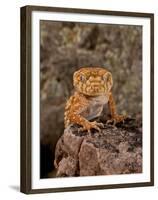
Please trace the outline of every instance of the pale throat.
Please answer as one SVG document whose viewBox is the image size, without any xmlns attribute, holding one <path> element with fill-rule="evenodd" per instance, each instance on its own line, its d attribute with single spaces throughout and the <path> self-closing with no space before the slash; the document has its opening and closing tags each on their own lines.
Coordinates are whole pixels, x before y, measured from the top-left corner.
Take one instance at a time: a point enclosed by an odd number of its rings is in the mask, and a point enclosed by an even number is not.
<svg viewBox="0 0 158 200">
<path fill-rule="evenodd" d="M 87 99 L 89 103 L 89 105 L 79 113 L 83 115 L 81 116 L 84 116 L 87 120 L 91 120 L 95 118 L 100 116 L 103 110 L 104 105 L 108 103 L 109 97 L 107 95 L 103 94 L 103 95 L 87 97 Z"/>
<path fill-rule="evenodd" d="M 109 99 L 109 95 L 107 94 L 103 94 L 98 96 L 93 96 L 89 97 L 91 96 L 88 97 L 89 101 L 94 103 L 95 104 L 99 104 L 103 105 L 107 103 L 108 103 Z"/>
</svg>

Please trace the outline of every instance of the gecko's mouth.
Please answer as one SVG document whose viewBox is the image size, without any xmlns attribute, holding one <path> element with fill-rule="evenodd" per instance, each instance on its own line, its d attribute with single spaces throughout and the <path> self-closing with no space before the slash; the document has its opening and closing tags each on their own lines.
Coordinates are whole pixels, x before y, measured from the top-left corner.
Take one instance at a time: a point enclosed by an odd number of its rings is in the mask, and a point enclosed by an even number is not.
<svg viewBox="0 0 158 200">
<path fill-rule="evenodd" d="M 103 85 L 97 84 L 99 85 L 95 84 L 94 86 L 92 83 L 92 85 L 85 87 L 84 88 L 82 91 L 82 93 L 86 94 L 84 95 L 93 96 L 97 96 L 102 95 L 107 93 L 107 91 L 105 85 Z"/>
</svg>

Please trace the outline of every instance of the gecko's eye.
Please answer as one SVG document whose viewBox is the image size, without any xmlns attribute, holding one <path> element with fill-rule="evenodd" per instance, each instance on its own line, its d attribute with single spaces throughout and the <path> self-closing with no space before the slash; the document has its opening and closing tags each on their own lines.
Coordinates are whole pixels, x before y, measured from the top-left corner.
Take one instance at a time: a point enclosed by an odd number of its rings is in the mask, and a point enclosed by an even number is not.
<svg viewBox="0 0 158 200">
<path fill-rule="evenodd" d="M 108 73 L 104 75 L 103 74 L 102 79 L 103 81 L 108 82 L 111 80 L 111 75 L 112 74 Z"/>
<path fill-rule="evenodd" d="M 103 75 L 102 78 L 103 81 L 107 82 L 108 78 L 107 75 Z"/>
<path fill-rule="evenodd" d="M 85 82 L 86 81 L 86 77 L 84 75 L 80 75 L 80 81 Z"/>
</svg>

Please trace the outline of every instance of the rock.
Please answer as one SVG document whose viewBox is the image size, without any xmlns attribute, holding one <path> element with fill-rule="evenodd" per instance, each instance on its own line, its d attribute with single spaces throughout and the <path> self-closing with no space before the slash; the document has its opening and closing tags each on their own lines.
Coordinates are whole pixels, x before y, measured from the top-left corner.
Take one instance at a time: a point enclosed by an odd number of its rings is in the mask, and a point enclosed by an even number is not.
<svg viewBox="0 0 158 200">
<path fill-rule="evenodd" d="M 65 129 L 64 133 L 58 141 L 56 146 L 55 155 L 54 165 L 57 170 L 56 177 L 71 176 L 83 176 L 106 175 L 120 174 L 141 173 L 142 171 L 142 134 L 141 123 L 136 122 L 138 120 L 127 118 L 124 123 L 120 123 L 115 126 L 104 123 L 104 128 L 102 128 L 100 133 L 94 129 L 90 135 L 86 132 L 80 132 L 77 125 L 70 126 Z"/>
</svg>

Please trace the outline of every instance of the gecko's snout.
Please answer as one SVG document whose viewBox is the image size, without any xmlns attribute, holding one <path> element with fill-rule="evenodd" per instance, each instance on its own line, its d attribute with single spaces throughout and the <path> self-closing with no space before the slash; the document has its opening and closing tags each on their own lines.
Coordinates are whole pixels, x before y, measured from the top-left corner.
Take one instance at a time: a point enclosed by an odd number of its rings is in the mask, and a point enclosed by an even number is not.
<svg viewBox="0 0 158 200">
<path fill-rule="evenodd" d="M 112 82 L 112 76 L 110 72 L 103 68 L 81 68 L 81 69 L 75 72 L 73 78 L 73 84 L 77 91 L 86 95 L 93 96 L 97 96 L 101 95 L 106 94 L 110 91 L 113 83 Z"/>
</svg>

